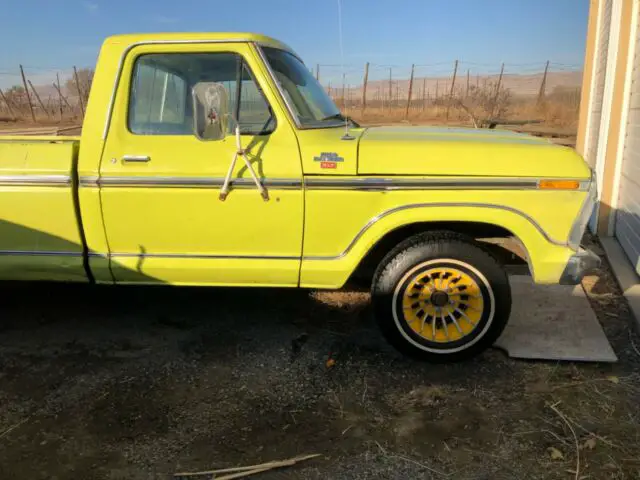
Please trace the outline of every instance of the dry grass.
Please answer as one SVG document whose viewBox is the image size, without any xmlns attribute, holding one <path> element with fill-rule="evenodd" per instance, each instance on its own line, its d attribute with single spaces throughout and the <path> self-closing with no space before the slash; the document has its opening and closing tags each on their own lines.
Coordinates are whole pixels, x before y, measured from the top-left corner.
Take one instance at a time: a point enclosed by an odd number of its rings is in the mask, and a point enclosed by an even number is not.
<svg viewBox="0 0 640 480">
<path fill-rule="evenodd" d="M 576 130 L 580 103 L 580 90 L 575 88 L 557 89 L 539 102 L 537 97 L 527 96 L 513 96 L 507 89 L 496 93 L 496 86 L 490 84 L 483 87 L 471 88 L 469 95 L 465 97 L 456 96 L 452 98 L 442 97 L 424 103 L 420 100 L 412 102 L 407 112 L 406 100 L 395 101 L 390 105 L 383 102 L 370 102 L 364 110 L 361 103 L 342 105 L 340 99 L 336 99 L 338 105 L 356 120 L 366 124 L 389 123 L 405 121 L 423 123 L 436 123 L 463 124 L 480 127 L 484 125 L 490 120 L 498 120 L 502 122 L 529 122 L 551 127 L 561 127 L 568 130 Z"/>
</svg>

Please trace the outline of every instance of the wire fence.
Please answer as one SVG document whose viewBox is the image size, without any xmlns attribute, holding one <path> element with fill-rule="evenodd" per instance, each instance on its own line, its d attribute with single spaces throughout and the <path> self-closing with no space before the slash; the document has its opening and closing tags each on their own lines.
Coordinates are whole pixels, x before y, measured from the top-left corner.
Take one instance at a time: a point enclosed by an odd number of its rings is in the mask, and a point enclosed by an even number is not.
<svg viewBox="0 0 640 480">
<path fill-rule="evenodd" d="M 494 65 L 462 60 L 412 65 L 365 63 L 360 65 L 316 64 L 311 70 L 340 108 L 357 117 L 382 115 L 403 118 L 427 116 L 442 117 L 447 120 L 453 115 L 453 119 L 506 115 L 520 109 L 522 115 L 534 115 L 541 105 L 557 104 L 569 123 L 577 117 L 582 66 L 551 61 Z M 92 69 L 38 67 L 21 65 L 13 71 L 0 68 L 0 120 L 23 120 L 37 122 L 72 120 L 80 120 L 83 116 L 93 74 Z"/>
<path fill-rule="evenodd" d="M 93 70 L 86 68 L 79 69 L 74 66 L 67 69 L 56 69 L 21 65 L 13 71 L 0 70 L 0 120 L 10 121 L 25 120 L 37 123 L 56 122 L 67 120 L 80 120 L 83 116 L 93 76 Z"/>
<path fill-rule="evenodd" d="M 511 91 L 515 96 L 530 97 L 543 97 L 557 89 L 576 89 L 580 87 L 581 65 L 564 64 L 552 62 L 492 65 L 456 60 L 455 61 L 429 64 L 393 65 L 366 63 L 361 66 L 328 64 L 317 64 L 313 70 L 316 77 L 339 103 L 355 103 L 386 102 L 395 106 L 398 102 L 406 102 L 411 92 L 411 99 L 432 100 L 453 95 L 457 97 L 468 96 L 471 90 L 500 82 L 500 88 Z"/>
</svg>

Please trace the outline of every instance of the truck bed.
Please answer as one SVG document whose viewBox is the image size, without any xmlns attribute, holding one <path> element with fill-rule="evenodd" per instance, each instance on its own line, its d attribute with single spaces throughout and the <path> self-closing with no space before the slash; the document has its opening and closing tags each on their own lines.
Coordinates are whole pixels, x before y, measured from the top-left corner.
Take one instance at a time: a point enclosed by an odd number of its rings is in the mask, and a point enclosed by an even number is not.
<svg viewBox="0 0 640 480">
<path fill-rule="evenodd" d="M 0 279 L 10 279 L 87 280 L 83 264 L 84 250 L 78 215 L 76 165 L 80 137 L 54 136 L 0 136 Z"/>
</svg>

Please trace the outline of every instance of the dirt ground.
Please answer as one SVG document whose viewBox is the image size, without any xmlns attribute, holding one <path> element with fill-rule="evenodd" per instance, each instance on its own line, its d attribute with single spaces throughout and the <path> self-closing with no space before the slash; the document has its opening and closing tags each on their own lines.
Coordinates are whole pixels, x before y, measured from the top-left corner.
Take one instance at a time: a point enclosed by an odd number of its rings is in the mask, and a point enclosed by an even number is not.
<svg viewBox="0 0 640 480">
<path fill-rule="evenodd" d="M 495 349 L 470 362 L 451 365 L 429 365 L 405 359 L 387 346 L 370 318 L 368 293 L 349 291 L 335 293 L 286 290 L 172 289 L 164 287 L 98 287 L 66 285 L 4 285 L 0 326 L 0 479 L 164 479 L 176 473 L 250 464 L 312 453 L 322 454 L 316 460 L 256 477 L 264 479 L 433 479 L 640 478 L 640 338 L 633 332 L 631 316 L 607 266 L 584 282 L 591 302 L 621 362 L 610 365 L 514 361 Z M 579 475 L 574 474 L 579 454 Z"/>
</svg>

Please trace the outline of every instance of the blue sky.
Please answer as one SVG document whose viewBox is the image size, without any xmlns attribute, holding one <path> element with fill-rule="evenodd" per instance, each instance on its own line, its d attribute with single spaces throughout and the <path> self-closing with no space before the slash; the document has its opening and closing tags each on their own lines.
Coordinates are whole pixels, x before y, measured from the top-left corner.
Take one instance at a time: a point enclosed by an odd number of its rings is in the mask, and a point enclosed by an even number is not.
<svg viewBox="0 0 640 480">
<path fill-rule="evenodd" d="M 507 62 L 508 69 L 526 71 L 536 68 L 549 58 L 559 69 L 580 68 L 583 60 L 589 0 L 342 0 L 345 68 L 349 75 L 359 75 L 365 61 L 373 63 L 372 76 L 381 76 L 391 65 L 397 76 L 406 76 L 412 63 L 420 64 L 418 72 L 445 75 L 456 57 L 474 71 L 496 72 L 501 62 Z M 6 74 L 17 72 L 18 64 L 25 65 L 27 72 L 37 80 L 48 78 L 55 69 L 67 73 L 72 66 L 93 66 L 100 44 L 107 35 L 121 33 L 165 31 L 254 31 L 274 36 L 292 46 L 310 67 L 320 62 L 325 78 L 339 76 L 341 62 L 338 29 L 338 0 L 154 0 L 58 0 L 0 0 L 0 88 L 20 79 Z"/>
</svg>

